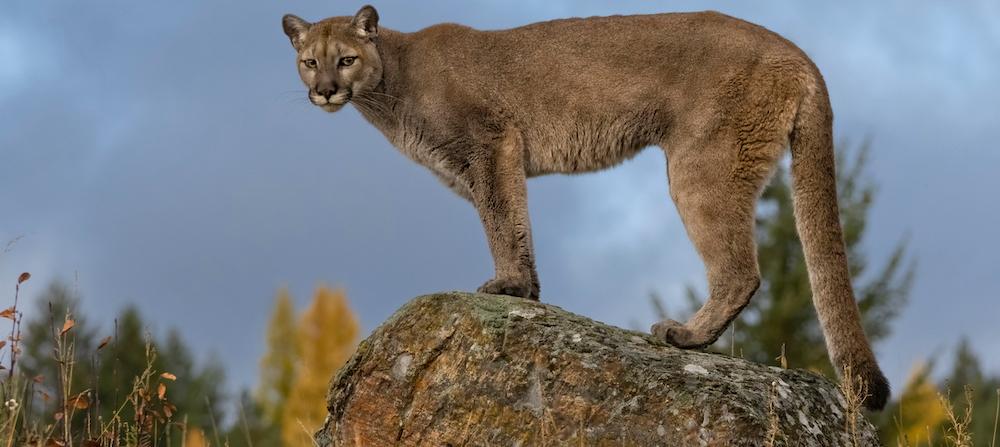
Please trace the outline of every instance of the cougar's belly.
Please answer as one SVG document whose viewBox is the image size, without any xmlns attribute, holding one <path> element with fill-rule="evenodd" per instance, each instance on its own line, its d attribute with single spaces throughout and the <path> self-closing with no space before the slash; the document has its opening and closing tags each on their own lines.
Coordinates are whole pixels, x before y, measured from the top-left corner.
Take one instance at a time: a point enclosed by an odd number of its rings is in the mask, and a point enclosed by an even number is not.
<svg viewBox="0 0 1000 447">
<path fill-rule="evenodd" d="M 527 175 L 534 176 L 556 173 L 566 174 L 598 171 L 614 166 L 636 155 L 645 147 L 659 143 L 666 132 L 666 125 L 653 113 L 631 113 L 594 119 L 570 118 L 561 123 L 539 123 L 524 130 L 525 144 L 528 156 L 526 163 Z"/>
</svg>

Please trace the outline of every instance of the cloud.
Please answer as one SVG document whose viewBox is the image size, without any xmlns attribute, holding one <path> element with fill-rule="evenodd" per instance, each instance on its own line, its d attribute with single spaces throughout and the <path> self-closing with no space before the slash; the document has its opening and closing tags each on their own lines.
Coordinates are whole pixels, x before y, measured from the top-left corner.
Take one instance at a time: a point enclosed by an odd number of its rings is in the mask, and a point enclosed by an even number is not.
<svg viewBox="0 0 1000 447">
<path fill-rule="evenodd" d="M 317 282 L 344 284 L 366 328 L 371 329 L 410 296 L 445 289 L 473 289 L 493 273 L 488 249 L 475 211 L 402 156 L 352 110 L 328 116 L 305 103 L 279 19 L 287 11 L 312 19 L 355 11 L 323 0 L 290 6 L 274 3 L 240 4 L 240 16 L 233 17 L 232 3 L 179 2 L 169 4 L 63 5 L 57 8 L 37 2 L 8 14 L 0 32 L 0 110 L 0 145 L 3 149 L 0 202 L 15 205 L 4 216 L 0 236 L 26 235 L 0 273 L 30 266 L 38 281 L 79 271 L 87 310 L 106 315 L 131 302 L 166 325 L 177 324 L 188 337 L 212 340 L 239 384 L 252 382 L 273 290 L 287 282 L 301 304 Z M 999 223 L 997 207 L 983 206 L 1000 186 L 989 170 L 1000 161 L 992 143 L 1000 98 L 990 82 L 998 77 L 996 7 L 983 0 L 967 10 L 935 10 L 905 2 L 858 2 L 848 7 L 786 2 L 697 4 L 757 21 L 791 38 L 817 60 L 832 89 L 839 135 L 857 139 L 873 133 L 876 143 L 871 169 L 881 187 L 872 218 L 868 245 L 874 258 L 885 255 L 903 231 L 910 231 L 923 268 L 913 300 L 888 347 L 900 359 L 899 378 L 909 367 L 908 359 L 923 353 L 960 322 L 934 333 L 921 329 L 940 314 L 940 296 L 956 296 L 949 315 L 957 321 L 965 309 L 981 306 L 1000 290 L 985 253 L 974 251 Z M 651 148 L 631 162 L 602 174 L 534 179 L 528 189 L 544 298 L 579 313 L 620 325 L 652 322 L 647 297 L 651 290 L 676 300 L 686 284 L 702 285 L 702 267 L 667 195 L 665 159 Z M 649 2 L 528 2 L 477 4 L 449 0 L 431 8 L 411 2 L 387 1 L 379 4 L 383 25 L 409 32 L 445 20 L 493 30 L 556 17 L 661 11 L 667 7 Z M 976 338 L 1000 337 L 989 323 L 978 320 L 966 327 Z"/>
<path fill-rule="evenodd" d="M 0 23 L 0 101 L 4 100 L 19 88 L 25 79 L 28 67 L 28 53 L 17 29 L 8 23 Z"/>
</svg>

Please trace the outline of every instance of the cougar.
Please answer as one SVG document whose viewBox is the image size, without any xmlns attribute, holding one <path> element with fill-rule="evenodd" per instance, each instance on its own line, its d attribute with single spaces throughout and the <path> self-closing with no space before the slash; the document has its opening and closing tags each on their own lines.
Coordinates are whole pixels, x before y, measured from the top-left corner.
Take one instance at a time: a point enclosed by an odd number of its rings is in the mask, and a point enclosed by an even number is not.
<svg viewBox="0 0 1000 447">
<path fill-rule="evenodd" d="M 354 16 L 334 17 L 311 23 L 293 15 L 283 16 L 283 29 L 297 53 L 296 64 L 311 103 L 331 113 L 350 103 L 402 153 L 428 169 L 479 212 L 494 261 L 495 273 L 478 291 L 538 300 L 539 290 L 527 205 L 526 178 L 542 175 L 591 172 L 614 166 L 653 145 L 666 152 L 669 192 L 693 244 L 704 263 L 710 293 L 704 305 L 684 324 L 669 319 L 653 325 L 652 334 L 679 348 L 699 348 L 713 343 L 747 304 L 761 283 L 754 237 L 755 207 L 760 193 L 786 150 L 790 150 L 796 224 L 803 245 L 813 297 L 833 365 L 861 380 L 869 393 L 864 404 L 871 409 L 882 409 L 889 395 L 889 385 L 879 368 L 862 326 L 850 279 L 837 202 L 831 108 L 824 80 L 814 63 L 794 44 L 765 28 L 715 12 L 576 18 L 543 22 L 506 30 L 482 31 L 456 24 L 438 24 L 410 34 L 379 27 L 377 10 L 365 5 Z"/>
</svg>

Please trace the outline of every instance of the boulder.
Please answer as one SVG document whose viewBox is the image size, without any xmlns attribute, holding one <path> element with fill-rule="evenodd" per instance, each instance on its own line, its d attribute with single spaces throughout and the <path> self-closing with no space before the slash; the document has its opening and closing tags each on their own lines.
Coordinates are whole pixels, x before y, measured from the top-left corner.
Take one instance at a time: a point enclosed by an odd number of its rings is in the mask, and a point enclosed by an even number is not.
<svg viewBox="0 0 1000 447">
<path fill-rule="evenodd" d="M 358 346 L 357 352 L 335 375 L 328 397 L 329 416 L 314 438 L 320 446 L 548 446 L 572 445 L 655 446 L 719 445 L 730 446 L 878 446 L 876 432 L 856 405 L 850 406 L 836 385 L 812 372 L 767 366 L 724 355 L 674 348 L 646 334 L 610 326 L 543 303 L 505 296 L 453 292 L 418 297 L 402 307 Z"/>
</svg>

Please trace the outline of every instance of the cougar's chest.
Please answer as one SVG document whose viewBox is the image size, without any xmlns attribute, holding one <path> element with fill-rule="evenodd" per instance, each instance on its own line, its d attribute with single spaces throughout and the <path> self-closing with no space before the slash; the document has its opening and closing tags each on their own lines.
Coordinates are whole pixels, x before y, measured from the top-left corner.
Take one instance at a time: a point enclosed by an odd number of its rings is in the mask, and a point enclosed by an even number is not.
<svg viewBox="0 0 1000 447">
<path fill-rule="evenodd" d="M 439 144 L 434 144 L 426 131 L 419 128 L 398 128 L 390 135 L 386 135 L 392 145 L 409 159 L 427 168 L 440 177 L 447 179 L 456 177 L 456 173 L 450 172 L 446 148 Z"/>
</svg>

